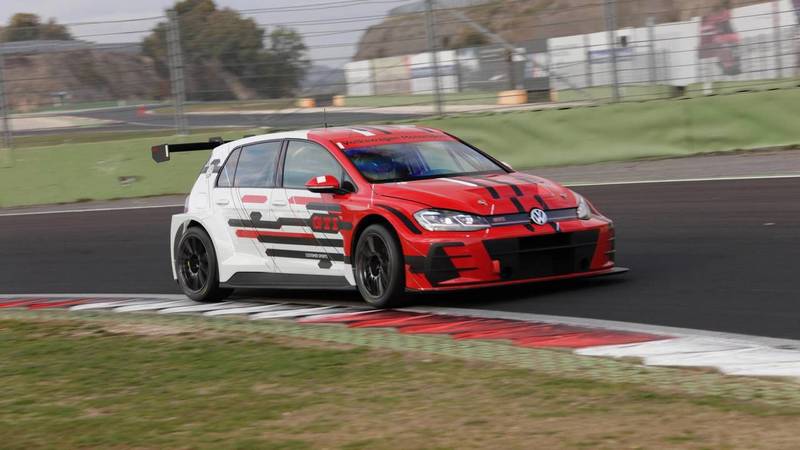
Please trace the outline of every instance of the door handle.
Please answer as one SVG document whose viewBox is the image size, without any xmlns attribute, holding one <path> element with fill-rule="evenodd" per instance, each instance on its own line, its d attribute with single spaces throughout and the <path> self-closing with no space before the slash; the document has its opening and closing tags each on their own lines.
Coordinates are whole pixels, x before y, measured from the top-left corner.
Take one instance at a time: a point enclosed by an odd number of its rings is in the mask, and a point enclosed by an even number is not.
<svg viewBox="0 0 800 450">
<path fill-rule="evenodd" d="M 227 205 L 231 202 L 229 200 L 224 198 L 219 198 L 221 199 L 216 199 L 215 204 L 222 206 Z"/>
<path fill-rule="evenodd" d="M 273 201 L 272 204 L 273 206 L 284 207 L 282 206 L 287 206 L 288 203 L 283 201 Z"/>
</svg>

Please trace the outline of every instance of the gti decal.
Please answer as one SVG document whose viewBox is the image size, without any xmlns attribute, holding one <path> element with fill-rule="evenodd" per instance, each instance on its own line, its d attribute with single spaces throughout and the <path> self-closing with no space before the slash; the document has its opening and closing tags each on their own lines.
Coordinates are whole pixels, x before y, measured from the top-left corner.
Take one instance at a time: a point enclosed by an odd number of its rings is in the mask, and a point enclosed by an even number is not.
<svg viewBox="0 0 800 450">
<path fill-rule="evenodd" d="M 295 218 L 279 218 L 275 221 L 266 221 L 262 220 L 263 215 L 259 212 L 251 212 L 250 216 L 250 220 L 230 219 L 227 223 L 233 227 L 243 227 L 259 229 L 280 229 L 285 226 L 297 226 L 301 227 L 306 226 L 317 232 L 335 233 L 341 230 L 347 230 L 352 229 L 352 223 L 343 220 L 337 215 L 319 214 L 315 213 L 309 219 Z"/>
<path fill-rule="evenodd" d="M 348 230 L 352 228 L 352 223 L 343 221 L 339 216 L 334 215 L 314 213 L 309 220 L 311 229 L 316 232 L 331 233 L 337 233 L 341 230 L 345 229 Z"/>
</svg>

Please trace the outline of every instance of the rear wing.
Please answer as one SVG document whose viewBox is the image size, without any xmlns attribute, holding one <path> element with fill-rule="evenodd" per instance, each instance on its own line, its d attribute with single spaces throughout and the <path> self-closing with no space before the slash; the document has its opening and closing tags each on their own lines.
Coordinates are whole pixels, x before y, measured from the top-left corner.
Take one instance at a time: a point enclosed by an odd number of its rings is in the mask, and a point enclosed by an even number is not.
<svg viewBox="0 0 800 450">
<path fill-rule="evenodd" d="M 219 137 L 212 137 L 206 142 L 175 144 L 163 144 L 151 147 L 152 156 L 153 160 L 158 163 L 169 161 L 171 153 L 206 150 L 210 150 L 232 141 L 226 141 Z"/>
</svg>

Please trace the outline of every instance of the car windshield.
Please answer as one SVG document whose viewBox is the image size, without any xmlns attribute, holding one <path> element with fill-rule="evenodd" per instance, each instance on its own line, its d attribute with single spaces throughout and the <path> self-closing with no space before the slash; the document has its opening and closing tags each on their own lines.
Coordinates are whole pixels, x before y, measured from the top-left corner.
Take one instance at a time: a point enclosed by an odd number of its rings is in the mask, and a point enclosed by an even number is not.
<svg viewBox="0 0 800 450">
<path fill-rule="evenodd" d="M 464 144 L 456 141 L 423 141 L 419 142 L 398 143 L 347 149 L 343 151 L 364 177 L 371 182 L 380 183 L 463 175 L 469 175 L 505 172 L 503 168 L 479 152 Z"/>
</svg>

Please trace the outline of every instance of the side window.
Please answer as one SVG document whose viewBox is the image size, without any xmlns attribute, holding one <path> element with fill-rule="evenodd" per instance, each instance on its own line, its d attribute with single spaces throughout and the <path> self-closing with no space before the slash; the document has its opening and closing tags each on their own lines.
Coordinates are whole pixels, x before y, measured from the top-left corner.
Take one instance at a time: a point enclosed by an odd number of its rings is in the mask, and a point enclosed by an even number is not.
<svg viewBox="0 0 800 450">
<path fill-rule="evenodd" d="M 237 148 L 231 153 L 226 162 L 217 179 L 217 187 L 232 187 L 234 182 L 234 176 L 239 158 L 241 148 Z"/>
<path fill-rule="evenodd" d="M 275 177 L 278 158 L 282 145 L 282 141 L 272 141 L 243 147 L 235 173 L 234 186 L 239 187 L 264 188 L 275 186 Z"/>
<path fill-rule="evenodd" d="M 284 188 L 295 189 L 305 189 L 305 185 L 312 177 L 323 175 L 334 175 L 343 183 L 350 178 L 343 179 L 344 171 L 340 165 L 327 149 L 315 143 L 304 141 L 290 141 L 287 150 L 284 165 L 283 182 Z"/>
</svg>

